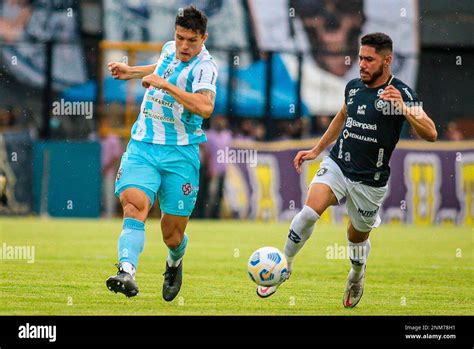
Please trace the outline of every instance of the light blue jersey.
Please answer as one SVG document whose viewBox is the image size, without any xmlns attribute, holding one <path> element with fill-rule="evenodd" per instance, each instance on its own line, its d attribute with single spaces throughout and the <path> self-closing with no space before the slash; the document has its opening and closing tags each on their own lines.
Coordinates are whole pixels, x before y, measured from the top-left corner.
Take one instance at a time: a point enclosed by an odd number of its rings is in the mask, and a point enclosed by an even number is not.
<svg viewBox="0 0 474 349">
<path fill-rule="evenodd" d="M 207 141 L 206 136 L 201 128 L 203 117 L 189 112 L 170 95 L 166 91 L 150 86 L 144 96 L 138 117 L 132 128 L 131 135 L 132 139 L 143 142 L 166 145 L 184 145 L 201 143 Z M 205 89 L 216 92 L 217 67 L 213 58 L 204 46 L 199 54 L 188 62 L 181 62 L 176 56 L 176 48 L 174 40 L 164 44 L 161 54 L 154 72 L 182 90 L 192 93 Z"/>
</svg>

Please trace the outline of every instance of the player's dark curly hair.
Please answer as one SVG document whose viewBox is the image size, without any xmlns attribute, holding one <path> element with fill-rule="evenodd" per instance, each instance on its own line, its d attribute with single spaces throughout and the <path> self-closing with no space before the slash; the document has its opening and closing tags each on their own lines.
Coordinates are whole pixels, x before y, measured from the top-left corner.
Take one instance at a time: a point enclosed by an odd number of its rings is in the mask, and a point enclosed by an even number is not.
<svg viewBox="0 0 474 349">
<path fill-rule="evenodd" d="M 365 45 L 367 46 L 374 47 L 377 53 L 381 52 L 382 51 L 387 51 L 392 52 L 393 50 L 393 43 L 391 38 L 387 35 L 383 33 L 379 32 L 375 33 L 371 33 L 366 35 L 361 38 L 361 45 Z"/>
<path fill-rule="evenodd" d="M 180 26 L 186 29 L 188 29 L 200 34 L 204 35 L 207 30 L 207 18 L 204 13 L 193 6 L 188 7 L 183 9 L 178 10 L 178 14 L 176 17 L 175 26 Z"/>
</svg>

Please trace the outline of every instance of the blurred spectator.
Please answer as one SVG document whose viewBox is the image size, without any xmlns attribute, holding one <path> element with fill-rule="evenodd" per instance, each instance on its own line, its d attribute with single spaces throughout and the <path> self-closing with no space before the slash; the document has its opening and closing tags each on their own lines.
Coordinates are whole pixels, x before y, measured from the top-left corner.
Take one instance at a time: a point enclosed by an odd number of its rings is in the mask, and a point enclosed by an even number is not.
<svg viewBox="0 0 474 349">
<path fill-rule="evenodd" d="M 101 119 L 100 132 L 101 153 L 102 179 L 102 194 L 103 210 L 104 217 L 109 218 L 116 216 L 116 209 L 117 201 L 114 193 L 115 181 L 117 170 L 123 151 L 121 144 L 120 137 L 117 135 L 110 132 L 109 128 L 109 121 L 105 118 Z"/>
<path fill-rule="evenodd" d="M 289 122 L 286 120 L 277 120 L 279 121 L 275 121 L 277 131 L 275 136 L 275 140 L 281 141 L 290 139 L 290 127 Z"/>
<path fill-rule="evenodd" d="M 446 139 L 452 141 L 459 141 L 464 139 L 465 138 L 459 126 L 455 121 L 450 121 L 447 125 L 445 136 Z"/>
<path fill-rule="evenodd" d="M 289 125 L 288 129 L 289 135 L 291 139 L 300 139 L 302 138 L 303 126 L 302 118 L 298 118 L 296 119 L 287 121 Z"/>
<path fill-rule="evenodd" d="M 328 128 L 332 120 L 331 116 L 327 115 L 319 115 L 314 117 L 314 124 L 315 122 L 313 134 L 320 136 L 324 134 L 324 133 Z"/>
<path fill-rule="evenodd" d="M 257 122 L 254 128 L 254 133 L 253 131 L 254 137 L 254 139 L 257 141 L 265 141 L 266 131 L 266 129 L 263 123 L 261 122 Z"/>
<path fill-rule="evenodd" d="M 239 129 L 236 134 L 235 138 L 241 140 L 254 140 L 254 121 L 251 119 L 242 119 L 244 120 L 240 121 Z"/>
<path fill-rule="evenodd" d="M 300 139 L 302 138 L 303 130 L 303 123 L 302 118 L 291 120 L 279 120 L 277 123 L 277 133 L 276 140 L 281 140 Z"/>
<path fill-rule="evenodd" d="M 0 109 L 0 131 L 4 132 L 12 129 L 15 125 L 15 120 L 16 118 L 14 114 L 11 109 L 12 108 L 5 109 L 1 108 L 3 109 Z"/>
<path fill-rule="evenodd" d="M 309 117 L 302 117 L 298 120 L 300 120 L 301 134 L 301 138 L 304 139 L 310 137 L 311 137 L 311 118 Z"/>
<path fill-rule="evenodd" d="M 8 42 L 14 42 L 19 40 L 23 33 L 32 13 L 31 4 L 32 0 L 6 0 L 2 7 L 0 7 L 1 12 L 0 23 L 0 38 Z"/>
<path fill-rule="evenodd" d="M 0 168 L 0 204 L 4 206 L 7 206 L 8 201 L 7 194 L 7 180 L 5 172 Z"/>
<path fill-rule="evenodd" d="M 209 204 L 206 216 L 212 218 L 219 218 L 220 216 L 221 203 L 224 190 L 225 176 L 228 165 L 226 162 L 219 158 L 219 153 L 228 151 L 225 149 L 231 147 L 232 139 L 232 134 L 228 127 L 228 122 L 226 117 L 222 115 L 217 115 L 212 121 L 212 128 L 207 133 L 208 143 L 207 141 L 207 146 L 209 154 L 209 172 L 210 182 L 208 204 Z"/>
</svg>

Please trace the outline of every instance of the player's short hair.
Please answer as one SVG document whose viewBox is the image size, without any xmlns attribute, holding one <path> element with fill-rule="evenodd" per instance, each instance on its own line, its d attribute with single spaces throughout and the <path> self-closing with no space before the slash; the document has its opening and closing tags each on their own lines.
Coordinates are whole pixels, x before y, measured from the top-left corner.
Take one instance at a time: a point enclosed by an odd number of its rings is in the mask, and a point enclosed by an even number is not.
<svg viewBox="0 0 474 349">
<path fill-rule="evenodd" d="M 379 53 L 382 51 L 386 51 L 393 52 L 393 43 L 391 38 L 387 35 L 383 33 L 379 32 L 375 33 L 371 33 L 366 35 L 361 38 L 361 45 L 369 46 L 375 48 L 376 52 Z"/>
<path fill-rule="evenodd" d="M 204 35 L 207 31 L 207 18 L 204 13 L 193 6 L 189 6 L 189 7 L 182 9 L 179 11 L 175 21 L 175 26 L 180 26 L 186 29 L 188 29 L 200 34 Z"/>
</svg>

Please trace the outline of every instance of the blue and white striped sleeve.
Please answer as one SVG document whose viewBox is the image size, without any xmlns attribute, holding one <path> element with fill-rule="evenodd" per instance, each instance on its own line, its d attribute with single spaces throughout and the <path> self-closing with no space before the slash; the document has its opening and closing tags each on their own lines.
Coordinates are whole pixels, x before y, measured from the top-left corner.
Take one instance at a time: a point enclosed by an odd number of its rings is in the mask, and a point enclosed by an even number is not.
<svg viewBox="0 0 474 349">
<path fill-rule="evenodd" d="M 212 60 L 206 60 L 197 64 L 193 71 L 194 79 L 193 78 L 192 89 L 193 93 L 204 89 L 209 90 L 216 93 L 216 85 L 218 73 L 216 63 Z"/>
</svg>

